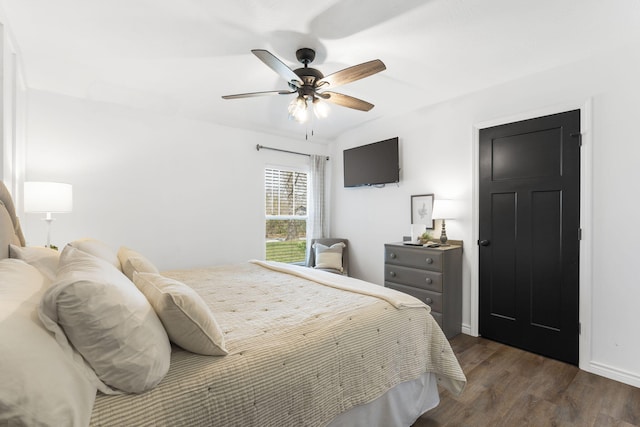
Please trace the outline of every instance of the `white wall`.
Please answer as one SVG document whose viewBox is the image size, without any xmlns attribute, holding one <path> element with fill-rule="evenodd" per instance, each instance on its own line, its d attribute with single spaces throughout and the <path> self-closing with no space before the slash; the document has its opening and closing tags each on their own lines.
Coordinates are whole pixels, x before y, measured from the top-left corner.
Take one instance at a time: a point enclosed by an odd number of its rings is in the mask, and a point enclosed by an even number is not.
<svg viewBox="0 0 640 427">
<path fill-rule="evenodd" d="M 640 299 L 640 282 L 635 264 L 638 234 L 635 224 L 640 208 L 640 201 L 633 190 L 640 179 L 640 141 L 638 137 L 640 54 L 639 46 L 631 46 L 616 52 L 472 94 L 400 117 L 387 118 L 358 129 L 340 137 L 334 150 L 333 233 L 351 240 L 351 272 L 359 277 L 379 284 L 383 283 L 383 243 L 399 240 L 409 233 L 410 211 L 410 195 L 434 193 L 437 198 L 454 198 L 463 200 L 467 207 L 465 219 L 447 221 L 447 233 L 450 239 L 464 239 L 465 249 L 463 283 L 463 325 L 470 331 L 472 324 L 471 290 L 478 283 L 475 274 L 477 255 L 475 228 L 473 223 L 474 201 L 474 126 L 507 118 L 525 116 L 532 112 L 553 110 L 557 106 L 580 106 L 592 100 L 592 129 L 585 140 L 593 145 L 588 148 L 592 155 L 591 193 L 583 196 L 593 201 L 593 210 L 583 213 L 592 217 L 593 230 L 586 230 L 583 248 L 592 252 L 593 265 L 584 265 L 582 291 L 589 301 L 581 309 L 584 343 L 581 347 L 581 367 L 640 387 L 640 341 L 635 330 L 640 321 L 637 304 Z M 399 135 L 401 146 L 401 181 L 399 186 L 389 185 L 382 189 L 370 188 L 342 189 L 342 149 Z"/>
<path fill-rule="evenodd" d="M 299 139 L 289 139 L 172 117 L 38 91 L 29 91 L 27 162 L 26 180 L 64 181 L 73 185 L 74 207 L 72 214 L 54 214 L 51 243 L 61 246 L 77 238 L 90 237 L 101 239 L 116 249 L 122 244 L 143 252 L 163 270 L 243 261 L 264 257 L 264 165 L 302 166 L 308 164 L 308 157 L 255 149 L 257 144 L 310 153 L 327 154 L 327 145 L 307 142 L 302 133 Z M 43 245 L 46 238 L 46 228 L 40 214 L 22 214 L 22 220 L 28 244 Z"/>
</svg>

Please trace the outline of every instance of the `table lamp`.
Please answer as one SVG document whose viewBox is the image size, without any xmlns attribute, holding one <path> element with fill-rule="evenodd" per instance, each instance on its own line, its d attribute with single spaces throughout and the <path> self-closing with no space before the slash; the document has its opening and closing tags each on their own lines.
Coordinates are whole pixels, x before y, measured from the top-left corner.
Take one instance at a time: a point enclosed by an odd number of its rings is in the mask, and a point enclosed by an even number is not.
<svg viewBox="0 0 640 427">
<path fill-rule="evenodd" d="M 440 199 L 435 199 L 433 205 L 432 218 L 442 220 L 441 234 L 440 239 L 442 245 L 445 245 L 448 240 L 446 232 L 445 220 L 450 219 L 455 219 L 458 214 L 456 201 L 452 200 Z"/>
<path fill-rule="evenodd" d="M 72 211 L 72 188 L 71 184 L 51 182 L 25 182 L 24 187 L 24 208 L 25 212 L 40 213 L 45 213 L 43 220 L 47 222 L 47 240 L 46 247 L 51 247 L 50 236 L 51 224 L 54 219 L 51 213 L 67 213 Z"/>
</svg>

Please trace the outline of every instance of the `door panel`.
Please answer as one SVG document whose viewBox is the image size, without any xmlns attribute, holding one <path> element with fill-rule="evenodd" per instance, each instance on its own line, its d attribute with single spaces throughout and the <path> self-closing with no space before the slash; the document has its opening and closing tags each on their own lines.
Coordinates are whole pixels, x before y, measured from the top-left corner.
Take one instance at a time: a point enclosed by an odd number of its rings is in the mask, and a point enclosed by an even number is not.
<svg viewBox="0 0 640 427">
<path fill-rule="evenodd" d="M 579 138 L 580 114 L 577 110 L 480 130 L 479 155 L 479 192 L 480 238 L 483 242 L 479 249 L 480 311 L 480 334 L 488 338 L 571 363 L 578 364 L 578 259 L 580 142 Z"/>
<path fill-rule="evenodd" d="M 558 142 L 559 138 L 559 129 L 548 129 L 534 132 L 500 138 L 496 138 L 492 144 L 492 153 L 493 157 L 492 168 L 493 181 L 549 176 L 558 176 L 561 172 L 560 164 L 561 154 Z"/>
<path fill-rule="evenodd" d="M 515 256 L 516 228 L 516 213 L 517 199 L 515 193 L 498 193 L 492 195 L 492 204 L 491 209 L 494 234 L 493 234 L 490 248 L 491 266 L 490 286 L 492 294 L 491 303 L 491 314 L 511 320 L 516 320 L 516 295 L 515 288 L 516 260 Z"/>
<path fill-rule="evenodd" d="M 562 254 L 559 238 L 561 234 L 561 191 L 537 191 L 532 193 L 532 240 L 531 279 L 529 284 L 531 295 L 531 321 L 534 325 L 560 330 L 561 320 L 562 299 L 560 289 L 556 284 L 561 282 L 561 267 L 560 262 Z"/>
</svg>

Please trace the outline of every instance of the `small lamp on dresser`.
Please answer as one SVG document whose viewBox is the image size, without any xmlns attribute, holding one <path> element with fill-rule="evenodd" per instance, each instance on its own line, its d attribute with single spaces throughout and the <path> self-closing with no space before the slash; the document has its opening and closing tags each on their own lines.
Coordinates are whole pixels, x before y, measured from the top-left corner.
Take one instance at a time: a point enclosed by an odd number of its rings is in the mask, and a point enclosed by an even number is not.
<svg viewBox="0 0 640 427">
<path fill-rule="evenodd" d="M 40 213 L 45 213 L 43 220 L 47 222 L 47 238 L 46 247 L 51 247 L 50 237 L 51 229 L 51 224 L 54 219 L 51 213 L 68 213 L 72 211 L 72 188 L 71 184 L 52 182 L 25 182 L 24 187 L 24 208 L 25 212 Z"/>
<path fill-rule="evenodd" d="M 442 245 L 446 245 L 448 240 L 446 232 L 446 226 L 445 221 L 448 219 L 455 219 L 458 215 L 458 210 L 457 201 L 453 200 L 439 199 L 435 199 L 433 205 L 432 217 L 435 221 L 437 219 L 442 221 L 440 241 Z"/>
</svg>

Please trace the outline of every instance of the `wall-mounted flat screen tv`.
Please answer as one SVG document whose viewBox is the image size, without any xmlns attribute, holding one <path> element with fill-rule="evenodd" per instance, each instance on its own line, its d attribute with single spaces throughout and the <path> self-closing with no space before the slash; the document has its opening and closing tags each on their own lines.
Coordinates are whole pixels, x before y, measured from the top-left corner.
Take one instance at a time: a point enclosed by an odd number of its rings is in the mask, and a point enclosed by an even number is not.
<svg viewBox="0 0 640 427">
<path fill-rule="evenodd" d="M 343 154 L 344 168 L 344 187 L 372 186 L 399 182 L 399 160 L 398 137 L 389 139 L 353 148 L 344 150 Z"/>
</svg>

